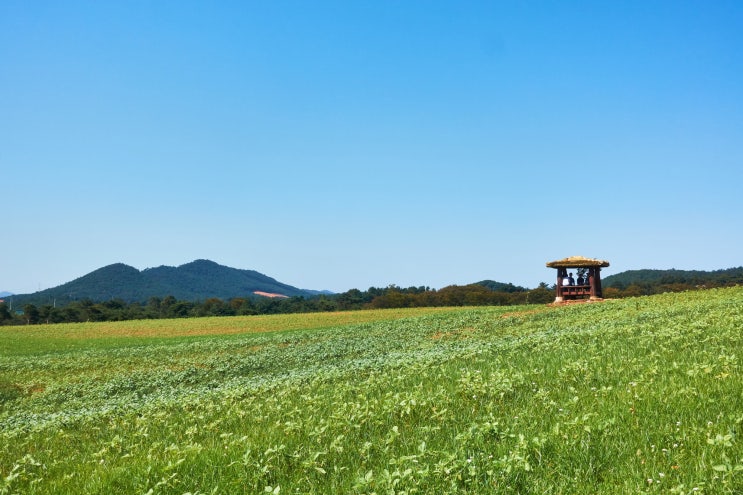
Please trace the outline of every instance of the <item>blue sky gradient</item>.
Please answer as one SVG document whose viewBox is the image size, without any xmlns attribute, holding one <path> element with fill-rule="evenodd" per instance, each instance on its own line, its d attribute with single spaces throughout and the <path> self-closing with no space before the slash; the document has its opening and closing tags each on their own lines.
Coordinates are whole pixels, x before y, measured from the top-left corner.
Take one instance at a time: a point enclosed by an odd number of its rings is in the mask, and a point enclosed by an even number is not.
<svg viewBox="0 0 743 495">
<path fill-rule="evenodd" d="M 107 264 L 122 262 L 140 269 L 207 258 L 228 266 L 256 270 L 300 288 L 340 291 L 392 284 L 439 287 L 491 279 L 532 287 L 555 278 L 544 262 L 576 254 L 610 260 L 606 275 L 639 268 L 717 269 L 743 265 L 743 217 L 740 198 L 743 180 L 743 5 L 737 1 L 644 2 L 328 1 L 27 2 L 8 0 L 0 3 L 0 172 L 5 223 L 0 244 L 0 289 L 22 294 L 59 285 Z"/>
</svg>

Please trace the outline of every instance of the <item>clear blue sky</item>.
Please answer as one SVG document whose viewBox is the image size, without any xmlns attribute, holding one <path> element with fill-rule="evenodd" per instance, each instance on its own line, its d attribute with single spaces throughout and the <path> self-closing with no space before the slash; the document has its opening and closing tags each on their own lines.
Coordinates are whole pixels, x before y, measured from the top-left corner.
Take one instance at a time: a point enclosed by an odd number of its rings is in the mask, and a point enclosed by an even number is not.
<svg viewBox="0 0 743 495">
<path fill-rule="evenodd" d="M 0 290 L 25 293 L 55 286 L 117 261 L 139 268 L 183 264 L 202 257 L 228 266 L 256 270 L 300 288 L 341 291 L 393 284 L 438 287 L 490 279 L 533 287 L 556 276 L 544 263 L 575 254 L 610 260 L 604 275 L 638 268 L 719 269 L 743 264 L 743 1 L 522 2 L 518 1 L 120 1 L 4 1 L 0 3 L 0 198 L 4 213 L 0 241 Z"/>
</svg>

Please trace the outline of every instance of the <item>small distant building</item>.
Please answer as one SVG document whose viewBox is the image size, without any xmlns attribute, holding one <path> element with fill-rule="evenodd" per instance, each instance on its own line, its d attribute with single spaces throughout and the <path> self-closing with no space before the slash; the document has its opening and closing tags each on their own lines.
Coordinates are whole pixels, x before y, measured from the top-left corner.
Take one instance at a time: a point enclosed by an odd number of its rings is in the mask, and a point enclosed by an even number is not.
<svg viewBox="0 0 743 495">
<path fill-rule="evenodd" d="M 573 256 L 559 260 L 546 263 L 547 267 L 557 269 L 556 298 L 554 303 L 561 303 L 570 300 L 599 300 L 603 298 L 600 274 L 601 268 L 610 266 L 608 261 L 577 256 Z M 576 277 L 577 273 L 570 274 L 569 269 L 579 270 L 585 275 L 581 278 Z"/>
</svg>

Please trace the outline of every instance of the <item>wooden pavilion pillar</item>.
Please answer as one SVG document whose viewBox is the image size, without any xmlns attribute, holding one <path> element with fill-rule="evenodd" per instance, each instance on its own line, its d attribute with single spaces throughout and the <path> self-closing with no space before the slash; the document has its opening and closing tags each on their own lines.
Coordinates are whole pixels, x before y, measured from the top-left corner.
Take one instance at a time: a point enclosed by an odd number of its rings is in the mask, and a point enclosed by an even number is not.
<svg viewBox="0 0 743 495">
<path fill-rule="evenodd" d="M 590 267 L 588 276 L 590 289 L 590 299 L 596 299 L 601 296 L 597 296 L 596 277 L 596 270 L 594 267 Z"/>
<path fill-rule="evenodd" d="M 590 299 L 594 300 L 603 298 L 602 291 L 600 274 L 601 268 L 598 266 L 588 268 L 589 270 Z"/>
<path fill-rule="evenodd" d="M 567 269 L 563 268 L 558 268 L 557 271 L 556 294 L 555 302 L 561 302 L 564 300 L 563 295 L 563 281 L 566 276 L 567 278 Z"/>
</svg>

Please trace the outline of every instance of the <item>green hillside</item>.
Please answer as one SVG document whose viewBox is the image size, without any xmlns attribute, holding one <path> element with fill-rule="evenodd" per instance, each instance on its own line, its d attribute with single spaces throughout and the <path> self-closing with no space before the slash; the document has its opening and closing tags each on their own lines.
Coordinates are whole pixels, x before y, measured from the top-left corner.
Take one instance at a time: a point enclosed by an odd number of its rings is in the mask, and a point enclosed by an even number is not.
<svg viewBox="0 0 743 495">
<path fill-rule="evenodd" d="M 622 289 L 634 285 L 646 285 L 651 286 L 680 284 L 680 285 L 703 286 L 725 286 L 737 284 L 743 284 L 743 267 L 737 267 L 712 271 L 692 270 L 660 270 L 652 269 L 630 270 L 606 277 L 602 281 L 602 286 Z"/>
<path fill-rule="evenodd" d="M 101 268 L 68 283 L 32 294 L 12 296 L 17 308 L 29 303 L 39 305 L 55 304 L 59 306 L 75 300 L 89 299 L 93 301 L 103 301 L 118 299 L 127 302 L 144 302 L 153 297 L 174 296 L 177 300 L 190 301 L 197 301 L 213 298 L 227 299 L 250 296 L 255 291 L 281 294 L 287 296 L 310 296 L 317 292 L 302 290 L 280 282 L 256 271 L 230 268 L 208 260 L 198 260 L 178 267 L 162 266 L 141 271 L 121 263 L 111 265 Z"/>
<path fill-rule="evenodd" d="M 581 495 L 639 493 L 700 494 L 743 494 L 743 365 L 743 286 L 559 307 L 535 306 L 465 309 L 418 309 L 265 317 L 241 317 L 0 328 L 0 493 L 303 494 L 354 493 L 362 494 L 533 493 Z"/>
<path fill-rule="evenodd" d="M 483 280 L 475 284 L 483 286 L 493 291 L 506 292 L 506 293 L 523 292 L 529 290 L 520 286 L 516 286 L 511 283 L 507 283 L 499 282 L 491 280 Z"/>
</svg>

